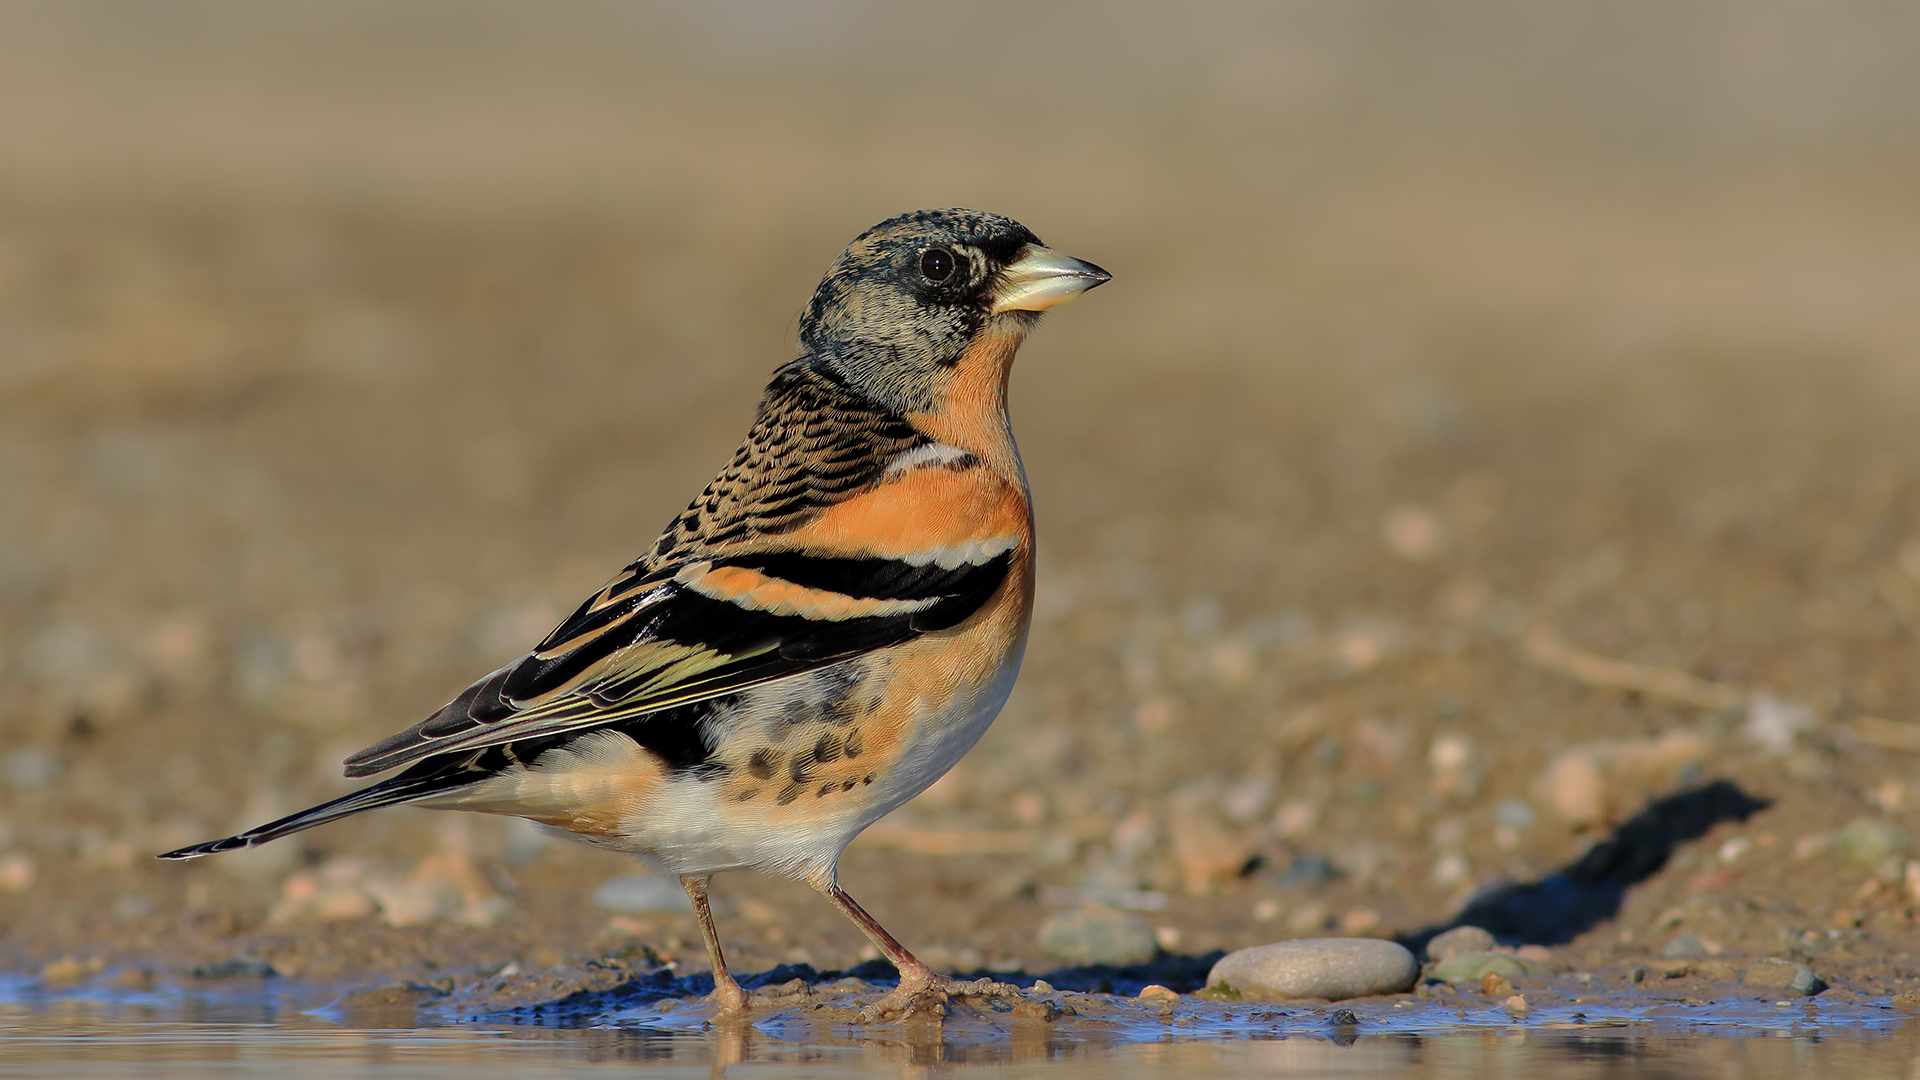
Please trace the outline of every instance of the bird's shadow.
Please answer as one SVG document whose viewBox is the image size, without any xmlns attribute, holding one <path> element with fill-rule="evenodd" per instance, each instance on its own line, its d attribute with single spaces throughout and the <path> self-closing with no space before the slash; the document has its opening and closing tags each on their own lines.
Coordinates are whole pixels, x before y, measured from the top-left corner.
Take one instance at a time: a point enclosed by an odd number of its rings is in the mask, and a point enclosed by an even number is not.
<svg viewBox="0 0 1920 1080">
<path fill-rule="evenodd" d="M 1742 821 L 1771 804 L 1722 779 L 1656 800 L 1572 862 L 1533 882 L 1499 884 L 1480 891 L 1447 921 L 1399 936 L 1396 940 L 1419 955 L 1431 938 L 1453 927 L 1475 926 L 1488 931 L 1502 944 L 1562 945 L 1618 914 L 1628 889 L 1661 871 L 1679 845 L 1701 838 L 1723 821 Z"/>
</svg>

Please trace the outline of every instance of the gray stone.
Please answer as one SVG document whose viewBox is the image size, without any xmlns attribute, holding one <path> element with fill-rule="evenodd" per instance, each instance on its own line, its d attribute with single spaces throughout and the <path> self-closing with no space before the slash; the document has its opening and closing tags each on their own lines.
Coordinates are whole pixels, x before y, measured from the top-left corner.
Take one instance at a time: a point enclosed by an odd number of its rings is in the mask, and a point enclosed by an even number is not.
<svg viewBox="0 0 1920 1080">
<path fill-rule="evenodd" d="M 608 910 L 627 912 L 656 911 L 691 911 L 691 903 L 677 878 L 666 874 L 633 874 L 614 878 L 603 884 L 594 894 L 595 905 Z"/>
<path fill-rule="evenodd" d="M 1912 849 L 1914 843 L 1911 836 L 1892 824 L 1872 818 L 1858 818 L 1849 822 L 1834 834 L 1832 841 L 1834 852 L 1847 861 L 1864 866 L 1875 867 L 1889 857 L 1903 854 Z"/>
<path fill-rule="evenodd" d="M 1783 959 L 1769 958 L 1756 961 L 1747 968 L 1742 977 L 1743 984 L 1753 987 L 1779 990 L 1794 996 L 1814 996 L 1827 989 L 1827 985 L 1807 966 Z"/>
<path fill-rule="evenodd" d="M 1528 960 L 1509 953 L 1490 951 L 1458 953 L 1434 964 L 1427 974 L 1430 979 L 1452 985 L 1476 984 L 1489 972 L 1509 979 L 1520 977 L 1550 974 L 1552 969 L 1549 964 Z"/>
<path fill-rule="evenodd" d="M 1464 953 L 1490 952 L 1495 946 L 1496 942 L 1490 932 L 1476 926 L 1459 926 L 1437 935 L 1428 942 L 1425 951 L 1429 962 L 1440 962 Z"/>
<path fill-rule="evenodd" d="M 1686 959 L 1703 957 L 1709 955 L 1710 951 L 1699 937 L 1691 934 L 1681 934 L 1670 940 L 1661 950 L 1660 957 L 1672 959 Z"/>
<path fill-rule="evenodd" d="M 1142 919 L 1108 908 L 1089 905 L 1056 913 L 1043 922 L 1038 931 L 1038 944 L 1046 954 L 1071 963 L 1118 965 L 1141 963 L 1152 959 L 1159 951 L 1154 929 Z"/>
<path fill-rule="evenodd" d="M 1323 855 L 1308 854 L 1295 857 L 1284 872 L 1277 877 L 1275 884 L 1282 888 L 1312 888 L 1324 885 L 1336 879 L 1340 874 L 1332 861 Z"/>
<path fill-rule="evenodd" d="M 1287 941 L 1239 950 L 1221 959 L 1207 976 L 1208 987 L 1225 985 L 1249 1000 L 1277 1000 L 1307 998 L 1334 1000 L 1406 991 L 1414 984 L 1420 968 L 1412 953 L 1394 942 L 1364 938 L 1330 938 Z"/>
</svg>

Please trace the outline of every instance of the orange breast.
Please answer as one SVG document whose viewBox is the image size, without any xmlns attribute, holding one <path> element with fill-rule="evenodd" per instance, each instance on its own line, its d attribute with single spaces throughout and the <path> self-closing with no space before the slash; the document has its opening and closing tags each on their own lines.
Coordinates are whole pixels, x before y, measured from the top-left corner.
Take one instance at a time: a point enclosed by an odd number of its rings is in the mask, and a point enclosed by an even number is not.
<svg viewBox="0 0 1920 1080">
<path fill-rule="evenodd" d="M 978 468 L 959 471 L 936 467 L 912 470 L 893 481 L 835 505 L 782 539 L 798 547 L 812 551 L 906 558 L 929 550 L 960 547 L 974 541 L 1002 537 L 1026 538 L 1031 530 L 1028 506 L 1018 486 L 990 470 Z"/>
</svg>

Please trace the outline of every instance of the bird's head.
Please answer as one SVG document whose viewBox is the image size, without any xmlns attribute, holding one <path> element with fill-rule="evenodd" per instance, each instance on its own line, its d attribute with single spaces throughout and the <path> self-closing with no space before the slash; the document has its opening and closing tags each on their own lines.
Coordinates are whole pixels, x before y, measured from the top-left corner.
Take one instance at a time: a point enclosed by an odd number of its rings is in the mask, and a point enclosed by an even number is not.
<svg viewBox="0 0 1920 1080">
<path fill-rule="evenodd" d="M 855 239 L 828 270 L 800 322 L 800 346 L 808 358 L 825 363 L 862 392 L 904 413 L 925 410 L 984 330 L 1010 335 L 1014 345 L 1041 313 L 1109 280 L 1110 275 L 1095 265 L 1046 249 L 1032 232 L 1009 218 L 970 209 L 917 210 L 879 223 Z"/>
</svg>

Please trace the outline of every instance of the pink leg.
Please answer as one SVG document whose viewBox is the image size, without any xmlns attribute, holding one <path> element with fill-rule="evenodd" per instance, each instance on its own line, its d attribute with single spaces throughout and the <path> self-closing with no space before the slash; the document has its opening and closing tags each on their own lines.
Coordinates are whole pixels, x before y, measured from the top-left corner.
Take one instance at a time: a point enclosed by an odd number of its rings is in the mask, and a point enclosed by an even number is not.
<svg viewBox="0 0 1920 1080">
<path fill-rule="evenodd" d="M 808 883 L 824 895 L 859 928 L 862 932 L 900 972 L 899 987 L 866 1013 L 863 1019 L 879 1019 L 889 1015 L 913 1012 L 938 1001 L 948 980 L 936 974 L 902 945 L 863 908 L 832 880 L 813 880 Z"/>
<path fill-rule="evenodd" d="M 715 983 L 713 999 L 719 1006 L 719 1016 L 723 1018 L 746 1014 L 748 1001 L 747 995 L 728 971 L 709 906 L 708 891 L 711 875 L 681 875 L 680 880 L 693 905 L 709 956 Z"/>
</svg>

